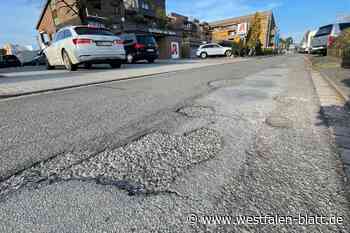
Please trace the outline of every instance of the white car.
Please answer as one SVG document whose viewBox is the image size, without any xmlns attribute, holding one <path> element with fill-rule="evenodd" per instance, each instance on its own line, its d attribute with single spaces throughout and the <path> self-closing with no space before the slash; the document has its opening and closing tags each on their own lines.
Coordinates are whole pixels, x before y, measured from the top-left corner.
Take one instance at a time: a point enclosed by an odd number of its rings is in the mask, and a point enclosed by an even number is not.
<svg viewBox="0 0 350 233">
<path fill-rule="evenodd" d="M 126 58 L 123 42 L 115 35 L 110 31 L 108 29 L 84 26 L 70 26 L 60 29 L 55 35 L 53 41 L 46 46 L 43 51 L 46 57 L 47 63 L 47 69 L 53 69 L 57 66 L 64 65 L 67 70 L 73 71 L 77 70 L 79 64 L 84 64 L 86 68 L 90 68 L 92 64 L 110 64 L 114 68 L 120 68 L 122 63 Z"/>
<path fill-rule="evenodd" d="M 199 57 L 203 59 L 205 59 L 209 56 L 226 56 L 228 57 L 232 55 L 232 48 L 228 47 L 224 47 L 218 44 L 214 43 L 210 43 L 210 44 L 201 45 L 198 49 L 196 53 L 197 57 Z"/>
</svg>

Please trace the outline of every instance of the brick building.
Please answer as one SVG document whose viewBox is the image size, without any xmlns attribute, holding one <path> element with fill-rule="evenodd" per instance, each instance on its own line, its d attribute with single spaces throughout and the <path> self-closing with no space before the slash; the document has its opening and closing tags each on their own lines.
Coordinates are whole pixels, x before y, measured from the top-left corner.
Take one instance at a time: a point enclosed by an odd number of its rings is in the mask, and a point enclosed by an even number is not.
<svg viewBox="0 0 350 233">
<path fill-rule="evenodd" d="M 171 42 L 181 43 L 181 39 L 180 35 L 173 31 L 168 30 L 166 26 L 168 21 L 166 14 L 165 0 L 87 0 L 80 15 L 84 17 L 80 17 L 75 13 L 79 10 L 74 6 L 74 11 L 69 9 L 61 0 L 47 0 L 45 4 L 36 27 L 44 41 L 50 41 L 53 37 L 54 33 L 61 28 L 68 25 L 76 25 L 85 24 L 108 27 L 116 34 L 125 33 L 145 33 L 154 35 L 158 43 L 160 50 L 160 58 L 169 58 L 171 55 Z M 76 0 L 64 0 L 69 4 L 76 4 Z"/>
<path fill-rule="evenodd" d="M 195 50 L 204 42 L 211 42 L 211 36 L 209 28 L 209 24 L 200 21 L 196 19 L 192 19 L 189 17 L 179 14 L 175 13 L 171 13 L 169 16 L 170 21 L 169 22 L 168 27 L 179 35 L 181 35 L 182 41 L 182 57 L 195 57 Z"/>
<path fill-rule="evenodd" d="M 212 40 L 215 42 L 230 41 L 234 41 L 240 38 L 244 37 L 244 33 L 240 34 L 240 28 L 246 28 L 246 32 L 248 31 L 251 24 L 254 18 L 255 14 L 250 15 L 228 19 L 213 22 L 209 23 L 211 30 L 212 36 Z M 261 20 L 261 28 L 262 32 L 260 36 L 260 40 L 264 48 L 274 47 L 274 37 L 276 33 L 277 28 L 274 16 L 272 11 L 267 11 L 263 12 L 258 12 Z"/>
</svg>

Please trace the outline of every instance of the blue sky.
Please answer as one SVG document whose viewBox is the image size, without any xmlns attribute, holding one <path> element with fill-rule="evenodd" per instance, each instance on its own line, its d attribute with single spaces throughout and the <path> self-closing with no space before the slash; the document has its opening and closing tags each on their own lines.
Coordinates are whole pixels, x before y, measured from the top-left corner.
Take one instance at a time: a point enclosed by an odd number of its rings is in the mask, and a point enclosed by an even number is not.
<svg viewBox="0 0 350 233">
<path fill-rule="evenodd" d="M 194 1 L 188 0 L 167 0 L 167 9 L 168 13 L 173 11 L 179 13 L 195 17 L 201 20 L 212 21 L 232 17 L 239 16 L 257 11 L 272 9 L 275 15 L 277 23 L 283 36 L 292 36 L 299 41 L 305 31 L 309 29 L 315 29 L 320 25 L 334 22 L 338 13 L 348 13 L 350 16 L 350 0 L 253 0 L 198 0 Z M 24 45 L 36 45 L 35 37 L 36 33 L 34 29 L 40 13 L 40 5 L 46 0 L 0 0 L 0 22 L 2 22 L 0 29 L 0 46 L 8 42 Z"/>
</svg>

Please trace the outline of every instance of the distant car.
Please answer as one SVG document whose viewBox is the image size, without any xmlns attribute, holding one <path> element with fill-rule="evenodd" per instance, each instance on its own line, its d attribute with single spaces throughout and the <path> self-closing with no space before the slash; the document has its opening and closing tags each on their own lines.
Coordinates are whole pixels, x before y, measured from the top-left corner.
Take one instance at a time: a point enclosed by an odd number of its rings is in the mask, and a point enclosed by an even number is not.
<svg viewBox="0 0 350 233">
<path fill-rule="evenodd" d="M 15 67 L 21 66 L 22 65 L 18 58 L 14 55 L 6 55 L 1 58 L 3 59 L 0 59 L 0 68 Z"/>
<path fill-rule="evenodd" d="M 131 33 L 129 34 L 124 34 L 120 35 L 120 37 L 123 41 L 124 47 L 126 54 L 126 61 L 129 63 L 133 63 L 141 60 L 145 60 L 149 62 L 150 63 L 154 63 L 155 60 L 159 58 L 159 53 L 158 46 L 155 39 L 152 35 L 146 34 L 139 34 Z"/>
<path fill-rule="evenodd" d="M 327 25 L 319 28 L 316 34 L 312 40 L 311 44 L 312 50 L 311 48 L 311 53 L 315 54 L 318 53 L 323 55 L 327 55 L 327 49 L 332 46 L 335 41 L 336 38 L 340 35 L 342 31 L 348 28 L 350 28 L 350 22 L 348 23 L 340 23 Z"/>
<path fill-rule="evenodd" d="M 92 64 L 110 64 L 114 68 L 120 68 L 122 63 L 125 59 L 125 51 L 123 45 L 122 40 L 107 29 L 103 28 L 90 27 L 86 26 L 69 26 L 61 29 L 56 33 L 52 43 L 47 46 L 43 51 L 47 59 L 47 69 L 53 69 L 57 66 L 64 65 L 67 70 L 73 71 L 77 70 L 79 64 L 84 64 L 86 68 L 90 68 Z"/>
<path fill-rule="evenodd" d="M 228 47 L 224 47 L 218 44 L 214 43 L 210 43 L 210 44 L 201 45 L 198 49 L 196 53 L 197 57 L 199 57 L 203 59 L 205 59 L 210 56 L 226 56 L 228 57 L 232 55 L 232 48 Z"/>
</svg>

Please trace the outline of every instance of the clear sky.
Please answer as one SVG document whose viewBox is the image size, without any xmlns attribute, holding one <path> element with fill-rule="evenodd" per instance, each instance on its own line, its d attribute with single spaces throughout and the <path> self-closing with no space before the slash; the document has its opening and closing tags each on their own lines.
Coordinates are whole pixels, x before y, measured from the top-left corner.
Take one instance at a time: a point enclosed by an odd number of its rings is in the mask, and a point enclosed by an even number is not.
<svg viewBox="0 0 350 233">
<path fill-rule="evenodd" d="M 194 0 L 167 0 L 167 9 L 168 13 L 172 11 L 190 16 L 193 16 L 199 19 L 208 21 L 224 19 L 225 18 L 239 16 L 261 10 L 268 10 L 272 9 L 275 15 L 277 23 L 283 36 L 292 36 L 299 41 L 305 31 L 309 29 L 316 29 L 318 26 L 330 23 L 335 22 L 337 13 L 346 13 L 350 15 L 350 0 Z M 40 7 L 45 0 L 0 0 L 0 20 L 1 24 L 0 31 L 0 46 L 8 42 L 24 45 L 36 45 L 36 33 L 34 29 L 40 13 Z"/>
</svg>

